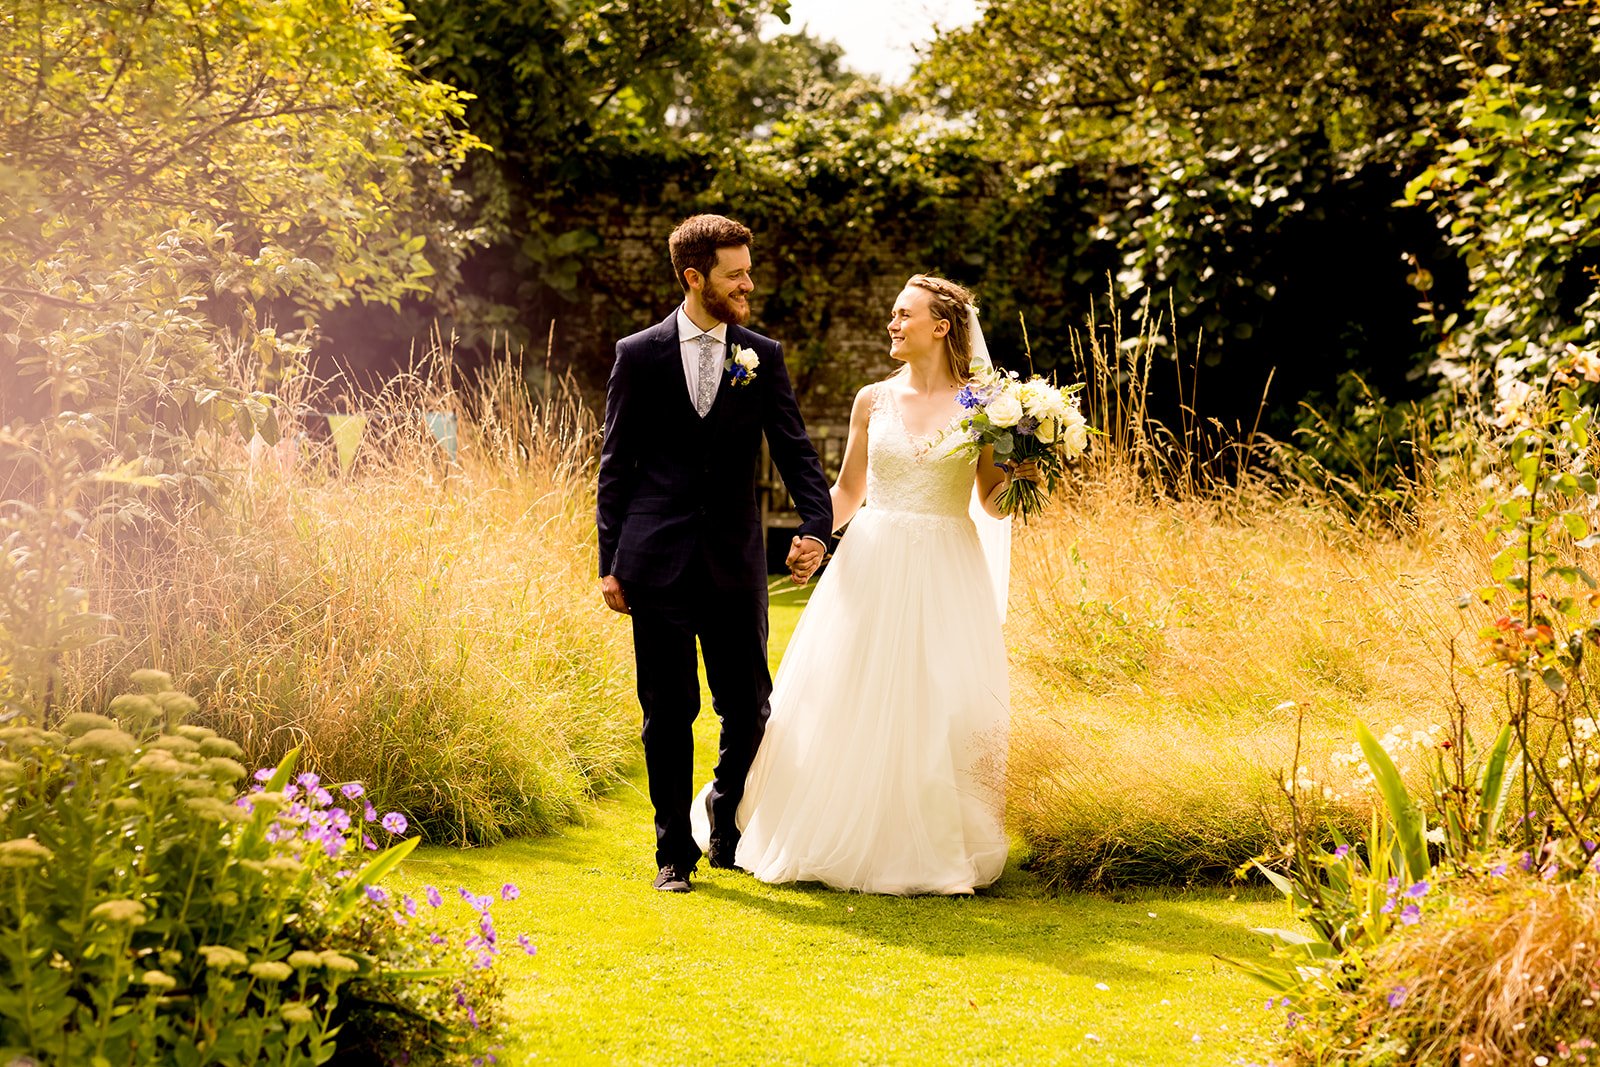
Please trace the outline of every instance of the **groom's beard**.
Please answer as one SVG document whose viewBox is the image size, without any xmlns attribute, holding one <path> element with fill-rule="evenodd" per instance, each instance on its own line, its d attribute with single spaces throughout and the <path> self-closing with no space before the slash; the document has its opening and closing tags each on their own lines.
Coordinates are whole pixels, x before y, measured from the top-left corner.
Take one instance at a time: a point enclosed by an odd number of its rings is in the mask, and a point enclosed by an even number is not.
<svg viewBox="0 0 1600 1067">
<path fill-rule="evenodd" d="M 719 321 L 742 326 L 750 317 L 748 298 L 736 305 L 730 298 L 732 294 L 718 293 L 708 289 L 702 291 L 702 302 L 706 310 Z"/>
</svg>

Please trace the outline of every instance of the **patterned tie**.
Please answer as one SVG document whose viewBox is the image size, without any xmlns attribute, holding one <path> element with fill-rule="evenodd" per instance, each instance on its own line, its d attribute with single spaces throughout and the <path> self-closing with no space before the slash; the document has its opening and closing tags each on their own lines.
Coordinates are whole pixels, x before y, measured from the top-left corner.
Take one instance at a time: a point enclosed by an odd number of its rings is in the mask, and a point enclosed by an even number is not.
<svg viewBox="0 0 1600 1067">
<path fill-rule="evenodd" d="M 710 333 L 702 333 L 698 338 L 700 348 L 698 368 L 696 407 L 697 413 L 704 418 L 712 406 L 718 382 L 715 354 L 715 339 Z"/>
</svg>

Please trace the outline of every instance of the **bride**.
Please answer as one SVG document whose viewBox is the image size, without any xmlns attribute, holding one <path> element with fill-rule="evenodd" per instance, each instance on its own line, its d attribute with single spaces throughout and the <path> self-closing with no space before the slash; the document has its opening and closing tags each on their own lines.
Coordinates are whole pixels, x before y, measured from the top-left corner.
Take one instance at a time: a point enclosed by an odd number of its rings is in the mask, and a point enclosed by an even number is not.
<svg viewBox="0 0 1600 1067">
<path fill-rule="evenodd" d="M 971 510 L 981 505 L 989 524 L 1007 477 L 1037 478 L 1031 465 L 1008 474 L 994 464 L 988 448 L 979 459 L 949 456 L 939 442 L 961 408 L 957 399 L 974 357 L 988 361 L 969 291 L 949 281 L 917 274 L 897 297 L 889 327 L 891 357 L 903 365 L 889 379 L 864 387 L 855 398 L 842 470 L 832 492 L 834 529 L 851 525 L 796 628 L 776 676 L 770 716 L 738 810 L 735 864 L 766 882 L 819 881 L 837 888 L 889 894 L 966 894 L 999 878 L 1009 849 L 1001 818 L 1009 707 L 1006 658 L 1000 630 L 1005 577 L 993 581 Z M 696 836 L 704 843 L 709 833 L 704 803 L 694 804 Z"/>
</svg>

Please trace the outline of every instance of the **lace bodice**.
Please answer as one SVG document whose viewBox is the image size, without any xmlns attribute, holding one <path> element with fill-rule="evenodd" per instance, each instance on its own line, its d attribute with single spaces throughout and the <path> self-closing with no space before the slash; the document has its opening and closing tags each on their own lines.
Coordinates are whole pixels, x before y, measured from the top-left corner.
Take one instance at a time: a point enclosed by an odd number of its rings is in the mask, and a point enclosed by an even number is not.
<svg viewBox="0 0 1600 1067">
<path fill-rule="evenodd" d="M 867 506 L 876 511 L 968 519 L 976 459 L 966 456 L 950 456 L 932 445 L 933 438 L 913 438 L 906 429 L 897 404 L 887 385 L 874 386 L 868 428 Z"/>
</svg>

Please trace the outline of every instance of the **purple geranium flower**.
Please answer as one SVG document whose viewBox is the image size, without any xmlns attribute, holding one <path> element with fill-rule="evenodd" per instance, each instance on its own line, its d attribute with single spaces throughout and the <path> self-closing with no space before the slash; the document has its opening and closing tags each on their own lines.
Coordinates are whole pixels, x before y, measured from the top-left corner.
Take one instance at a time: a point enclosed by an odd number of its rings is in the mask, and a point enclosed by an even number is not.
<svg viewBox="0 0 1600 1067">
<path fill-rule="evenodd" d="M 1342 844 L 1335 849 L 1333 855 L 1335 859 L 1342 859 L 1346 857 L 1350 850 L 1350 846 Z"/>
<path fill-rule="evenodd" d="M 1404 1002 L 1409 991 L 1405 985 L 1397 985 L 1387 996 L 1387 1000 L 1389 1007 L 1393 1008 L 1398 1007 Z"/>
<path fill-rule="evenodd" d="M 275 769 L 271 767 L 263 767 L 258 769 L 254 772 L 253 777 L 256 782 L 263 783 L 268 782 L 274 775 Z"/>
<path fill-rule="evenodd" d="M 398 812 L 389 812 L 382 817 L 381 824 L 385 830 L 394 835 L 399 835 L 405 832 L 408 824 L 404 815 Z"/>
<path fill-rule="evenodd" d="M 425 886 L 425 896 L 428 902 L 432 907 L 437 908 L 442 905 L 442 896 L 438 889 L 431 885 Z"/>
<path fill-rule="evenodd" d="M 1405 891 L 1404 896 L 1414 899 L 1420 898 L 1428 892 L 1430 887 L 1428 882 L 1421 881 L 1412 885 Z"/>
<path fill-rule="evenodd" d="M 376 821 L 379 816 L 374 806 L 368 801 L 364 806 L 364 818 L 368 821 Z"/>
<path fill-rule="evenodd" d="M 1400 921 L 1405 925 L 1414 925 L 1421 921 L 1421 912 L 1419 906 L 1413 903 L 1406 906 L 1402 911 L 1400 917 Z"/>
<path fill-rule="evenodd" d="M 481 913 L 488 911 L 492 905 L 492 898 L 486 894 L 481 896 L 473 893 L 465 887 L 461 887 L 459 891 L 460 895 L 475 910 Z"/>
<path fill-rule="evenodd" d="M 507 901 L 516 900 L 520 895 L 520 890 L 515 884 L 507 883 L 501 887 L 501 899 Z"/>
<path fill-rule="evenodd" d="M 340 792 L 348 799 L 356 799 L 361 797 L 364 793 L 364 786 L 359 782 L 349 782 L 340 787 Z"/>
<path fill-rule="evenodd" d="M 296 781 L 299 786 L 309 792 L 317 789 L 320 784 L 320 779 L 317 774 L 310 772 L 305 772 L 296 777 Z"/>
<path fill-rule="evenodd" d="M 417 913 L 418 907 L 416 900 L 406 893 L 402 898 L 402 902 L 406 915 L 414 917 Z"/>
<path fill-rule="evenodd" d="M 365 893 L 369 900 L 380 904 L 384 903 L 389 899 L 389 895 L 388 891 L 379 886 L 370 885 L 365 888 Z"/>
<path fill-rule="evenodd" d="M 523 949 L 526 954 L 531 956 L 537 954 L 537 949 L 526 933 L 518 935 L 517 944 Z"/>
</svg>

